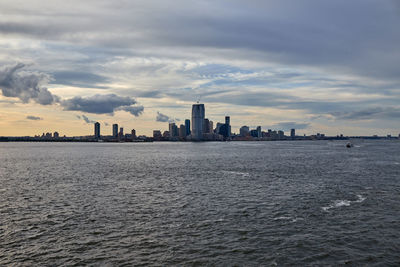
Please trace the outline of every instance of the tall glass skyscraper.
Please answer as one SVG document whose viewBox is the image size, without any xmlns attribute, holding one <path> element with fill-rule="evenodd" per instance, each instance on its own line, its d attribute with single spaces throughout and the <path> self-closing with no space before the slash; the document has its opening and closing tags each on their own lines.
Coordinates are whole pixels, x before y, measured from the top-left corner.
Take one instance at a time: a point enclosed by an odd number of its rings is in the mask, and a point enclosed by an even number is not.
<svg viewBox="0 0 400 267">
<path fill-rule="evenodd" d="M 116 138 L 118 137 L 118 124 L 113 124 L 112 128 L 113 132 L 113 137 Z"/>
<path fill-rule="evenodd" d="M 97 121 L 94 125 L 94 135 L 95 139 L 100 139 L 100 123 L 98 122 Z"/>
<path fill-rule="evenodd" d="M 204 132 L 203 125 L 205 117 L 205 109 L 204 104 L 193 104 L 192 109 L 192 131 L 191 135 L 193 140 L 201 140 Z"/>
<path fill-rule="evenodd" d="M 190 120 L 188 119 L 185 120 L 186 135 L 187 136 L 191 134 L 190 125 Z"/>
</svg>

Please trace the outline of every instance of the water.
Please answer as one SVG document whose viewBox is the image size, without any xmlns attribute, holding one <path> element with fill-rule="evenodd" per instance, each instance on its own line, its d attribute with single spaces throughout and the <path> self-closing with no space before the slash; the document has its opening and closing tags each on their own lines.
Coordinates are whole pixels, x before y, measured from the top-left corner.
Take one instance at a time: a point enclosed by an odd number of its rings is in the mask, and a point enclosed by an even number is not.
<svg viewBox="0 0 400 267">
<path fill-rule="evenodd" d="M 351 149 L 345 148 L 345 141 L 297 141 L 291 142 L 168 143 L 0 143 L 0 266 L 88 265 L 135 265 L 222 266 L 343 265 L 399 266 L 400 259 L 400 141 L 360 141 Z"/>
</svg>

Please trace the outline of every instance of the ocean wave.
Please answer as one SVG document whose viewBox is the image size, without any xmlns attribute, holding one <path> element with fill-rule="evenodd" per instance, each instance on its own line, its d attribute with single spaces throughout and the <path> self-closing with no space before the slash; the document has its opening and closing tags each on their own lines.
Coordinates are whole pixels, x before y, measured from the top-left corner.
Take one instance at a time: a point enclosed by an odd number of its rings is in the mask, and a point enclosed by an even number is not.
<svg viewBox="0 0 400 267">
<path fill-rule="evenodd" d="M 345 206 L 349 206 L 353 203 L 360 203 L 364 201 L 365 201 L 366 197 L 362 197 L 364 196 L 358 194 L 356 200 L 335 200 L 331 205 L 324 207 L 322 207 L 322 210 L 327 211 L 334 208 L 337 208 Z"/>
</svg>

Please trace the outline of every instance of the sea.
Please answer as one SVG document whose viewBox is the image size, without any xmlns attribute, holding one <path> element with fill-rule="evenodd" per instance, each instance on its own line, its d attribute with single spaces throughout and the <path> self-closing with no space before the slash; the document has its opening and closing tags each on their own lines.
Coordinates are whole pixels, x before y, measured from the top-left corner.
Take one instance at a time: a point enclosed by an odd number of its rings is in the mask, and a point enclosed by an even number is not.
<svg viewBox="0 0 400 267">
<path fill-rule="evenodd" d="M 0 143 L 0 266 L 344 266 L 400 266 L 400 140 L 353 140 L 354 147 L 346 148 L 346 141 L 212 142 L 98 143 L 51 143 L 19 142 Z"/>
</svg>

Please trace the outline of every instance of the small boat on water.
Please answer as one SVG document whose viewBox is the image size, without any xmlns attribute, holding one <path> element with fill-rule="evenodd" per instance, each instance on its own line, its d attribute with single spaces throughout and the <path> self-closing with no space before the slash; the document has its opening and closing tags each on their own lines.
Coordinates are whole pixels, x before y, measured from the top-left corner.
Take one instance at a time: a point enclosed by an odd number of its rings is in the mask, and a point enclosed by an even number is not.
<svg viewBox="0 0 400 267">
<path fill-rule="evenodd" d="M 353 144 L 349 142 L 346 144 L 347 149 L 348 148 L 354 147 L 353 146 Z"/>
</svg>

